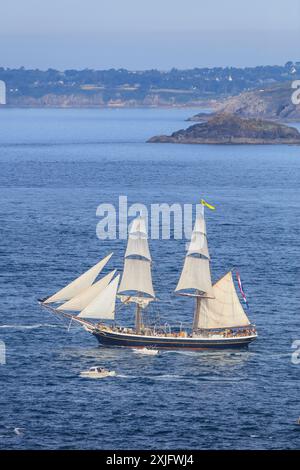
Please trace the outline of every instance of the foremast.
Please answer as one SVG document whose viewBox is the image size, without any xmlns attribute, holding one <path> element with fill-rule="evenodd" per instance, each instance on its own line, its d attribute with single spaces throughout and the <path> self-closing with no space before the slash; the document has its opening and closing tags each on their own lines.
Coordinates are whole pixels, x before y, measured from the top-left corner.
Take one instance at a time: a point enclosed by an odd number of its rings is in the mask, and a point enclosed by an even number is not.
<svg viewBox="0 0 300 470">
<path fill-rule="evenodd" d="M 149 249 L 147 232 L 145 219 L 142 217 L 137 217 L 132 223 L 129 232 L 128 241 L 125 255 L 124 268 L 119 289 L 119 299 L 125 304 L 136 303 L 135 320 L 135 329 L 137 334 L 141 333 L 143 326 L 142 309 L 147 307 L 149 303 L 155 299 L 155 295 L 152 282 L 151 265 L 152 261 Z"/>
</svg>

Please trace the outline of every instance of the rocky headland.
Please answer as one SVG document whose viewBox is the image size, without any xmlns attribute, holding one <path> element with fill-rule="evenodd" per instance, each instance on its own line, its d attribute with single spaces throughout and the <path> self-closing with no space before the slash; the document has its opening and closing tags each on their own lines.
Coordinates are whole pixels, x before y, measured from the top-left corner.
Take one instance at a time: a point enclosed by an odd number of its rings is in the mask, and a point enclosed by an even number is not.
<svg viewBox="0 0 300 470">
<path fill-rule="evenodd" d="M 246 91 L 234 96 L 229 97 L 219 102 L 215 107 L 215 113 L 225 113 L 234 114 L 240 117 L 258 117 L 263 119 L 267 119 L 283 121 L 300 121 L 300 104 L 294 104 L 292 100 L 292 95 L 294 94 L 300 97 L 300 91 L 293 89 L 291 82 L 287 83 L 265 88 L 257 89 L 250 91 Z M 187 120 L 192 121 L 202 121 L 208 117 L 202 113 L 198 113 Z"/>
</svg>

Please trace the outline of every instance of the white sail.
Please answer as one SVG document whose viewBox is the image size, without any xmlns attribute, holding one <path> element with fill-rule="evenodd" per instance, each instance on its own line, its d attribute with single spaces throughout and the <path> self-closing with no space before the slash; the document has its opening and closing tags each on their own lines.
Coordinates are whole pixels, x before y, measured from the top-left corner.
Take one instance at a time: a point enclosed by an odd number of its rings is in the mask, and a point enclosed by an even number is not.
<svg viewBox="0 0 300 470">
<path fill-rule="evenodd" d="M 104 290 L 111 281 L 115 274 L 117 270 L 113 270 L 105 276 L 82 292 L 71 299 L 65 303 L 59 306 L 56 310 L 69 311 L 81 311 L 99 294 Z"/>
<path fill-rule="evenodd" d="M 65 287 L 56 293 L 45 300 L 44 303 L 48 303 L 55 302 L 64 301 L 68 300 L 72 298 L 76 295 L 80 293 L 90 286 L 91 286 L 94 281 L 103 268 L 107 263 L 111 257 L 113 253 L 111 253 L 87 271 L 73 281 Z"/>
<path fill-rule="evenodd" d="M 206 226 L 204 216 L 197 217 L 191 237 L 191 240 L 188 249 L 187 255 L 193 254 L 197 254 L 202 255 L 209 258 L 209 254 L 206 233 Z"/>
<path fill-rule="evenodd" d="M 114 319 L 115 311 L 115 307 L 116 297 L 120 275 L 118 275 L 109 285 L 92 300 L 92 302 L 85 307 L 77 317 L 82 318 L 105 319 Z"/>
<path fill-rule="evenodd" d="M 124 265 L 124 269 L 120 286 L 119 291 L 121 293 L 130 291 L 134 291 L 143 293 L 148 294 L 153 297 L 156 297 L 153 289 L 151 273 L 151 264 L 149 261 L 145 260 L 126 258 Z"/>
<path fill-rule="evenodd" d="M 206 225 L 204 217 L 204 212 L 203 214 L 199 216 L 196 218 L 194 227 L 193 232 L 198 232 L 202 233 L 206 235 Z"/>
<path fill-rule="evenodd" d="M 145 219 L 141 217 L 137 217 L 131 224 L 129 232 L 128 241 L 125 257 L 132 256 L 140 256 L 145 258 L 151 261 L 151 257 L 148 244 L 147 235 L 146 224 Z"/>
<path fill-rule="evenodd" d="M 207 240 L 206 236 L 202 233 L 198 232 L 193 232 L 191 238 L 190 244 L 189 245 L 187 255 L 193 254 L 197 254 L 202 255 L 209 259 L 210 258 L 208 248 Z"/>
<path fill-rule="evenodd" d="M 213 288 L 214 298 L 210 299 L 201 299 L 199 303 L 199 316 L 198 328 L 208 329 L 211 328 L 227 328 L 241 326 L 248 326 L 250 323 L 248 318 L 244 311 L 237 294 L 234 285 L 231 271 L 214 284 Z"/>
<path fill-rule="evenodd" d="M 175 291 L 187 290 L 194 289 L 203 293 L 207 294 L 207 296 L 212 296 L 212 287 L 210 269 L 208 247 L 206 233 L 206 226 L 204 216 L 201 215 L 196 219 L 184 264 L 178 284 Z"/>
<path fill-rule="evenodd" d="M 177 286 L 175 290 L 176 291 L 191 289 L 194 289 L 205 293 L 211 296 L 212 294 L 212 288 L 209 261 L 208 259 L 199 257 L 187 256 L 185 259 L 184 266 Z"/>
<path fill-rule="evenodd" d="M 130 235 L 128 239 L 127 249 L 126 250 L 125 257 L 132 256 L 140 256 L 145 258 L 151 261 L 151 257 L 148 244 L 147 238 L 143 235 L 142 236 L 138 235 Z"/>
</svg>

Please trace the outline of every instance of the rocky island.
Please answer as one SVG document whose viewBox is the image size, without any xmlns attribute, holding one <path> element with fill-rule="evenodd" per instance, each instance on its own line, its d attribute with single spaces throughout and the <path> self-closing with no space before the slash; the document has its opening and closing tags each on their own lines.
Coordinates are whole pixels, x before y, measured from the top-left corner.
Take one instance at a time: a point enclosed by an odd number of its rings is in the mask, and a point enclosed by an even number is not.
<svg viewBox="0 0 300 470">
<path fill-rule="evenodd" d="M 170 135 L 155 136 L 146 141 L 152 143 L 170 143 L 193 144 L 300 144 L 300 134 L 297 129 L 276 122 L 253 118 L 243 118 L 232 114 L 222 113 L 213 115 L 212 117 L 205 121 L 175 132 Z"/>
</svg>

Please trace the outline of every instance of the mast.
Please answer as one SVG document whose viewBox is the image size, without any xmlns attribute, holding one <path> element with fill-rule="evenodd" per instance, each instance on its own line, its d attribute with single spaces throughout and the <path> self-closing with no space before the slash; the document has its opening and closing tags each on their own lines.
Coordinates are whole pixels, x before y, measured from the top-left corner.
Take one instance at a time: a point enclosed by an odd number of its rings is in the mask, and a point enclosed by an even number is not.
<svg viewBox="0 0 300 470">
<path fill-rule="evenodd" d="M 200 307 L 201 299 L 200 294 L 198 294 L 195 299 L 195 305 L 193 322 L 193 326 L 192 330 L 195 331 L 198 329 L 199 320 L 200 312 Z"/>
<path fill-rule="evenodd" d="M 197 330 L 198 328 L 201 300 L 203 298 L 208 298 L 213 296 L 213 292 L 211 280 L 210 267 L 210 259 L 207 240 L 205 218 L 204 220 L 204 213 L 196 218 L 194 228 L 191 236 L 191 240 L 188 248 L 180 278 L 175 291 L 181 295 L 185 295 L 195 297 L 195 304 L 193 324 L 193 331 Z"/>
<path fill-rule="evenodd" d="M 136 333 L 140 333 L 142 328 L 142 308 L 145 308 L 151 301 L 155 299 L 155 295 L 152 282 L 151 265 L 151 257 L 148 244 L 147 233 L 145 219 L 141 217 L 137 217 L 132 224 L 129 233 L 127 247 L 125 254 L 124 268 L 119 290 L 121 301 L 126 304 L 131 303 L 136 303 L 135 322 Z"/>
<path fill-rule="evenodd" d="M 141 333 L 141 331 L 143 324 L 141 308 L 142 307 L 138 304 L 136 304 L 135 322 L 135 325 L 136 333 L 139 334 Z"/>
</svg>

